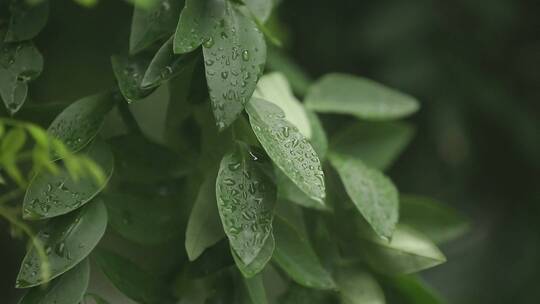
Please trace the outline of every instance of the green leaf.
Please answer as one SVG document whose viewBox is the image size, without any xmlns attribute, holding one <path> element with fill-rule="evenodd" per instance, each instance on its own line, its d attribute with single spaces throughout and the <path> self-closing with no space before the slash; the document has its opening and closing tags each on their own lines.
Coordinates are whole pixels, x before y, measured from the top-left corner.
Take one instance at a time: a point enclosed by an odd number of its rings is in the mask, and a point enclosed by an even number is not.
<svg viewBox="0 0 540 304">
<path fill-rule="evenodd" d="M 243 1 L 249 9 L 254 15 L 255 17 L 263 22 L 267 21 L 270 16 L 271 15 L 274 3 L 274 0 L 243 0 Z"/>
<path fill-rule="evenodd" d="M 268 304 L 267 298 L 262 275 L 258 275 L 248 279 L 243 280 L 247 290 L 247 294 L 248 294 L 252 304 Z"/>
<path fill-rule="evenodd" d="M 36 238 L 43 244 L 47 257 L 46 261 L 41 260 L 39 255 L 34 246 L 28 251 L 22 263 L 20 271 L 17 278 L 16 285 L 19 288 L 26 288 L 43 284 L 59 276 L 79 264 L 84 258 L 88 256 L 103 236 L 107 225 L 107 215 L 106 208 L 100 200 L 88 204 L 77 211 L 52 220 L 37 234 Z M 45 278 L 40 275 L 44 267 L 49 267 L 51 276 L 49 278 Z"/>
<path fill-rule="evenodd" d="M 283 111 L 275 105 L 262 99 L 252 98 L 246 109 L 249 115 L 252 128 L 258 139 L 272 160 L 298 187 L 311 198 L 323 204 L 325 196 L 324 174 L 322 170 L 320 161 L 316 153 L 305 137 L 299 132 L 297 128 L 286 120 Z"/>
<path fill-rule="evenodd" d="M 224 18 L 220 25 L 221 31 L 215 32 L 203 46 L 203 53 L 205 61 L 206 77 L 209 90 L 211 103 L 218 128 L 222 130 L 233 123 L 251 97 L 255 89 L 257 82 L 263 71 L 266 59 L 266 44 L 262 34 L 251 19 L 243 14 L 234 4 L 227 2 Z"/>
<path fill-rule="evenodd" d="M 169 200 L 161 196 L 143 197 L 138 195 L 123 193 L 104 193 L 101 197 L 106 204 L 109 215 L 109 223 L 112 229 L 125 238 L 134 242 L 146 245 L 153 245 L 160 244 L 173 239 L 180 234 L 183 224 L 178 217 L 180 210 L 178 202 Z"/>
<path fill-rule="evenodd" d="M 170 0 L 159 0 L 159 2 L 149 8 L 143 8 L 135 7 L 132 19 L 130 39 L 129 40 L 129 46 L 130 54 L 135 54 L 149 47 L 156 42 L 167 37 L 173 33 L 184 1 Z"/>
<path fill-rule="evenodd" d="M 128 297 L 138 302 L 148 304 L 163 304 L 168 297 L 168 292 L 165 287 L 167 285 L 158 278 L 153 276 L 142 269 L 137 265 L 129 260 L 112 252 L 100 249 L 94 252 L 93 257 L 103 272 L 118 290 Z"/>
<path fill-rule="evenodd" d="M 85 302 L 87 300 L 85 299 L 91 298 L 95 303 L 96 304 L 109 304 L 109 302 L 100 296 L 96 294 L 91 293 L 87 293 L 84 297 Z M 83 303 L 86 304 L 86 302 Z"/>
<path fill-rule="evenodd" d="M 392 288 L 396 289 L 399 295 L 402 299 L 406 300 L 406 303 L 415 304 L 440 304 L 445 303 L 437 293 L 426 285 L 421 279 L 414 276 L 409 275 L 407 276 L 400 276 L 389 278 L 389 281 L 392 286 Z"/>
<path fill-rule="evenodd" d="M 285 119 L 295 126 L 307 139 L 311 138 L 312 134 L 311 125 L 306 112 L 302 105 L 293 94 L 286 78 L 280 73 L 275 72 L 263 76 L 258 82 L 254 97 L 260 98 L 273 103 L 283 110 L 285 114 Z"/>
<path fill-rule="evenodd" d="M 267 65 L 271 70 L 280 72 L 285 75 L 289 82 L 291 86 L 293 91 L 300 96 L 304 96 L 308 90 L 310 86 L 312 81 L 308 75 L 301 69 L 299 65 L 294 62 L 291 58 L 280 49 L 275 47 L 269 47 L 268 52 Z"/>
<path fill-rule="evenodd" d="M 443 243 L 456 238 L 464 234 L 469 228 L 469 223 L 464 217 L 455 210 L 450 207 L 430 198 L 412 195 L 402 195 L 400 198 L 400 222 L 408 225 L 423 233 L 429 238 L 436 243 Z"/>
<path fill-rule="evenodd" d="M 85 259 L 74 268 L 50 283 L 45 288 L 35 287 L 29 290 L 17 304 L 72 304 L 81 302 L 88 287 L 90 276 L 90 266 L 88 260 Z"/>
<path fill-rule="evenodd" d="M 357 267 L 347 267 L 347 269 L 343 268 L 339 270 L 337 275 L 336 280 L 340 293 L 341 303 L 346 304 L 385 304 L 385 299 L 383 291 L 371 274 Z"/>
<path fill-rule="evenodd" d="M 240 271 L 244 277 L 249 278 L 253 277 L 263 271 L 266 265 L 270 260 L 272 258 L 275 247 L 275 241 L 274 237 L 271 233 L 270 236 L 266 240 L 264 245 L 260 251 L 255 259 L 250 263 L 246 265 L 238 256 L 232 249 L 231 251 L 232 255 L 237 266 Z"/>
<path fill-rule="evenodd" d="M 399 122 L 358 122 L 350 125 L 336 134 L 331 143 L 332 150 L 340 154 L 358 158 L 367 166 L 381 170 L 388 168 L 404 149 L 411 140 L 413 136 L 414 130 L 410 125 Z"/>
<path fill-rule="evenodd" d="M 307 107 L 318 112 L 326 113 L 347 114 L 353 115 L 365 120 L 385 120 L 401 118 L 409 115 L 417 111 L 419 107 L 418 103 L 415 98 L 387 87 L 368 79 L 344 74 L 328 74 L 315 83 L 309 90 L 305 101 Z"/>
<path fill-rule="evenodd" d="M 276 263 L 297 283 L 309 288 L 320 289 L 334 289 L 336 285 L 330 274 L 324 269 L 315 253 L 306 239 L 299 234 L 293 227 L 278 217 L 276 217 L 274 223 L 274 230 L 276 241 L 276 247 L 273 258 Z"/>
<path fill-rule="evenodd" d="M 216 193 L 215 188 L 216 182 L 215 175 L 210 178 L 207 178 L 200 187 L 198 195 L 191 212 L 186 230 L 185 247 L 190 261 L 197 259 L 205 250 L 215 244 L 225 236 L 217 208 Z"/>
<path fill-rule="evenodd" d="M 7 157 L 12 158 L 16 157 L 16 155 L 23 147 L 26 142 L 26 137 L 27 139 L 26 132 L 21 128 L 16 128 L 9 130 L 5 136 L 2 140 L 1 145 L 1 149 L 2 153 L 1 156 L 3 160 Z"/>
<path fill-rule="evenodd" d="M 227 240 L 223 239 L 203 252 L 199 258 L 192 262 L 187 264 L 186 273 L 190 279 L 198 279 L 207 277 L 231 266 L 235 263 L 231 255 L 231 249 Z"/>
<path fill-rule="evenodd" d="M 60 113 L 48 127 L 47 132 L 54 137 L 60 140 L 73 152 L 77 152 L 89 144 L 96 136 L 102 127 L 105 116 L 110 110 L 115 103 L 111 93 L 104 93 L 88 96 L 80 99 L 70 105 Z"/>
<path fill-rule="evenodd" d="M 264 246 L 266 240 L 272 233 L 273 210 L 276 202 L 276 189 L 270 178 L 263 167 L 268 165 L 244 143 L 238 143 L 235 152 L 225 155 L 221 162 L 216 182 L 216 193 L 218 208 L 224 229 L 232 248 L 236 252 L 243 263 L 250 264 L 257 256 Z"/>
<path fill-rule="evenodd" d="M 312 111 L 308 110 L 306 112 L 312 132 L 312 135 L 310 139 L 311 144 L 321 160 L 325 159 L 328 148 L 328 141 L 326 133 L 319 118 L 318 118 L 317 114 Z"/>
<path fill-rule="evenodd" d="M 338 173 L 345 187 L 347 193 L 358 210 L 379 236 L 386 239 L 390 239 L 398 221 L 399 209 L 398 191 L 390 179 L 377 170 L 367 167 L 360 159 L 339 154 L 333 153 L 328 156 L 331 163 Z"/>
<path fill-rule="evenodd" d="M 281 304 L 335 304 L 340 303 L 336 298 L 332 292 L 326 291 L 316 290 L 308 288 L 303 287 L 295 284 L 292 284 L 288 289 L 284 295 L 280 297 L 279 302 Z"/>
<path fill-rule="evenodd" d="M 192 67 L 193 62 L 199 58 L 198 54 L 179 55 L 173 54 L 173 37 L 171 37 L 160 48 L 151 61 L 148 67 L 141 83 L 141 87 L 146 88 L 155 87 L 168 80 L 176 76 L 186 69 Z"/>
<path fill-rule="evenodd" d="M 143 88 L 141 84 L 146 71 L 150 63 L 150 59 L 143 55 L 139 55 L 135 57 L 130 57 L 112 56 L 111 59 L 113 70 L 121 92 L 125 99 L 130 103 L 143 98 L 151 94 L 155 90 L 152 88 Z"/>
<path fill-rule="evenodd" d="M 385 241 L 372 234 L 364 231 L 359 235 L 363 243 L 359 245 L 359 250 L 368 264 L 381 273 L 392 275 L 414 273 L 425 269 L 430 268 L 445 262 L 446 258 L 435 245 L 427 237 L 411 228 L 410 227 L 398 225 L 390 242 Z"/>
<path fill-rule="evenodd" d="M 11 2 L 10 8 L 11 16 L 7 32 L 4 38 L 6 42 L 12 42 L 28 40 L 34 38 L 43 29 L 47 22 L 49 11 L 49 0 L 43 0 L 36 3 L 29 3 L 29 1 L 17 0 Z"/>
<path fill-rule="evenodd" d="M 329 210 L 330 208 L 325 204 L 311 198 L 300 189 L 296 184 L 292 183 L 288 177 L 280 170 L 275 170 L 276 182 L 278 189 L 278 196 L 280 199 L 292 202 L 304 207 L 319 210 Z"/>
<path fill-rule="evenodd" d="M 182 10 L 174 37 L 174 53 L 178 54 L 191 52 L 200 46 L 204 42 L 213 37 L 218 30 L 218 24 L 225 14 L 225 0 L 186 0 L 184 9 Z"/>
<path fill-rule="evenodd" d="M 101 141 L 97 140 L 82 152 L 86 155 L 100 166 L 105 174 L 106 178 L 102 183 L 97 183 L 94 177 L 86 175 L 78 179 L 74 179 L 67 170 L 66 168 L 61 168 L 59 174 L 54 174 L 43 171 L 39 172 L 31 181 L 27 189 L 23 204 L 23 217 L 30 220 L 48 218 L 53 217 L 67 213 L 76 209 L 87 203 L 101 191 L 107 184 L 113 170 L 113 157 L 108 145 Z"/>
</svg>

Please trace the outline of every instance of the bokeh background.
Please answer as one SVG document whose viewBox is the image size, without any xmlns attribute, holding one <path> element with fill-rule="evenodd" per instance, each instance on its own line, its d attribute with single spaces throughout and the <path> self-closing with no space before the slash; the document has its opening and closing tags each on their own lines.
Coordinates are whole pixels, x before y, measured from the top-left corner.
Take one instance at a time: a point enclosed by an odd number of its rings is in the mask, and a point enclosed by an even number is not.
<svg viewBox="0 0 540 304">
<path fill-rule="evenodd" d="M 429 195 L 457 208 L 471 220 L 471 228 L 468 234 L 442 247 L 449 262 L 421 274 L 449 303 L 538 303 L 540 296 L 540 199 L 540 2 L 536 0 L 396 0 L 374 1 L 350 0 L 283 0 L 272 22 L 283 42 L 283 48 L 305 72 L 310 79 L 335 71 L 365 76 L 416 96 L 422 103 L 422 110 L 409 120 L 417 127 L 415 139 L 389 173 L 402 192 Z M 44 73 L 31 87 L 31 96 L 40 101 L 62 104 L 111 86 L 114 82 L 108 56 L 126 46 L 132 9 L 126 2 L 104 1 L 92 9 L 83 8 L 69 1 L 53 1 L 50 22 L 36 41 L 46 60 Z M 25 243 L 11 240 L 6 224 L 0 221 L 0 303 L 14 304 L 17 294 L 12 287 L 24 250 Z M 51 119 L 43 112 L 43 121 Z M 400 303 L 397 298 L 389 303 Z"/>
</svg>

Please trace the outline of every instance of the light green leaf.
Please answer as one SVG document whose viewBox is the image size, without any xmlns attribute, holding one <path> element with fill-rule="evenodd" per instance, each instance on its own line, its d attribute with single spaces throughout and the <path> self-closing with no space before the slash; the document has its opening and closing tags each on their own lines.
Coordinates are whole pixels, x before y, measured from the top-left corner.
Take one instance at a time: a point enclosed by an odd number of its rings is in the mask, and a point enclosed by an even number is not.
<svg viewBox="0 0 540 304">
<path fill-rule="evenodd" d="M 128 297 L 138 302 L 148 304 L 163 304 L 168 297 L 168 292 L 165 286 L 164 282 L 148 273 L 131 261 L 112 252 L 99 249 L 95 251 L 93 255 L 97 263 L 103 272 L 118 290 Z"/>
<path fill-rule="evenodd" d="M 286 78 L 280 73 L 275 72 L 263 76 L 259 81 L 253 97 L 260 98 L 273 103 L 283 110 L 285 114 L 285 119 L 298 128 L 298 129 L 306 138 L 310 139 L 312 135 L 311 125 L 306 112 L 302 105 L 293 94 Z"/>
<path fill-rule="evenodd" d="M 350 125 L 336 134 L 331 143 L 332 150 L 340 154 L 361 159 L 363 163 L 370 167 L 382 170 L 388 168 L 404 149 L 412 138 L 414 131 L 410 125 L 399 122 L 358 122 Z"/>
<path fill-rule="evenodd" d="M 122 94 L 129 104 L 130 103 L 139 100 L 149 95 L 153 92 L 154 88 L 142 88 L 142 81 L 149 64 L 151 60 L 143 55 L 139 55 L 135 57 L 130 57 L 112 56 L 111 59 L 113 70 L 118 83 L 118 85 Z"/>
<path fill-rule="evenodd" d="M 12 42 L 28 40 L 34 38 L 43 29 L 47 22 L 49 11 L 49 0 L 43 0 L 36 3 L 29 3 L 29 1 L 19 0 L 11 1 L 10 10 L 11 16 L 7 32 L 4 38 L 6 42 Z"/>
<path fill-rule="evenodd" d="M 42 261 L 34 246 L 28 251 L 21 265 L 21 268 L 17 278 L 16 285 L 19 288 L 26 288 L 43 284 L 57 277 L 76 266 L 79 263 L 93 250 L 104 234 L 107 224 L 107 214 L 106 209 L 102 202 L 98 200 L 88 204 L 77 211 L 61 217 L 51 220 L 36 236 L 43 246 L 47 255 L 47 261 Z M 40 275 L 43 268 L 48 266 L 51 274 L 49 278 L 44 278 Z"/>
<path fill-rule="evenodd" d="M 343 268 L 339 270 L 337 275 L 336 280 L 340 293 L 341 303 L 346 304 L 385 304 L 385 299 L 383 291 L 373 276 L 364 270 L 360 269 L 357 267 L 347 267 L 347 269 Z"/>
<path fill-rule="evenodd" d="M 246 109 L 249 115 L 252 128 L 258 139 L 270 157 L 274 162 L 298 187 L 311 198 L 323 204 L 325 196 L 324 174 L 317 154 L 304 136 L 299 132 L 297 128 L 286 120 L 283 111 L 275 105 L 262 99 L 252 98 Z"/>
<path fill-rule="evenodd" d="M 418 103 L 415 98 L 387 87 L 368 79 L 344 74 L 328 74 L 315 83 L 309 90 L 305 101 L 307 107 L 318 112 L 326 113 L 347 114 L 353 115 L 365 120 L 385 120 L 401 118 L 409 115 L 417 111 L 419 107 Z"/>
<path fill-rule="evenodd" d="M 402 195 L 400 198 L 400 222 L 408 225 L 423 233 L 429 238 L 436 243 L 443 243 L 449 241 L 458 237 L 465 233 L 469 228 L 469 223 L 464 217 L 455 210 L 450 207 L 430 198 L 420 196 L 408 195 Z"/>
<path fill-rule="evenodd" d="M 209 90 L 211 103 L 218 128 L 222 130 L 234 122 L 237 117 L 242 111 L 254 92 L 257 82 L 263 71 L 266 59 L 266 44 L 262 34 L 251 19 L 243 14 L 234 4 L 227 2 L 224 18 L 220 25 L 221 30 L 215 33 L 203 46 L 203 53 L 205 61 L 206 77 Z"/>
<path fill-rule="evenodd" d="M 398 191 L 390 179 L 377 170 L 367 167 L 360 159 L 339 154 L 331 153 L 329 157 L 331 163 L 338 173 L 344 185 L 346 191 L 356 207 L 378 235 L 383 238 L 390 239 L 398 221 L 399 209 Z"/>
<path fill-rule="evenodd" d="M 204 181 L 199 190 L 198 195 L 190 215 L 186 230 L 185 247 L 190 261 L 197 259 L 205 250 L 215 244 L 225 236 L 217 208 L 216 193 L 215 189 L 216 181 L 215 175 Z"/>
<path fill-rule="evenodd" d="M 135 7 L 132 19 L 130 39 L 129 40 L 129 46 L 130 54 L 135 54 L 149 47 L 156 42 L 167 37 L 173 33 L 184 1 L 178 0 L 160 0 L 149 8 L 143 8 Z"/>
<path fill-rule="evenodd" d="M 84 176 L 75 180 L 65 168 L 61 168 L 59 174 L 53 174 L 49 172 L 41 171 L 31 180 L 26 192 L 23 204 L 23 217 L 30 220 L 48 218 L 64 214 L 74 210 L 80 207 L 88 202 L 100 192 L 106 185 L 113 171 L 113 157 L 108 145 L 98 140 L 86 148 L 83 152 L 101 167 L 105 175 L 106 179 L 98 184 L 93 176 Z"/>
<path fill-rule="evenodd" d="M 255 17 L 263 22 L 267 21 L 270 16 L 271 15 L 274 3 L 274 0 L 243 0 L 243 1 L 249 9 L 254 15 Z"/>
<path fill-rule="evenodd" d="M 238 256 L 232 249 L 231 251 L 232 255 L 237 266 L 240 271 L 244 277 L 249 278 L 253 277 L 262 271 L 263 271 L 266 265 L 272 257 L 275 247 L 275 241 L 274 237 L 271 233 L 270 236 L 267 238 L 263 247 L 259 252 L 256 258 L 250 263 L 246 265 Z"/>
<path fill-rule="evenodd" d="M 77 152 L 89 144 L 93 140 L 100 130 L 103 124 L 104 118 L 108 111 L 112 108 L 115 103 L 111 93 L 104 93 L 85 97 L 74 102 L 61 112 L 48 127 L 47 132 L 54 137 L 60 140 L 73 152 Z"/>
<path fill-rule="evenodd" d="M 263 247 L 267 238 L 271 235 L 272 229 L 273 210 L 276 202 L 276 189 L 270 178 L 263 167 L 270 165 L 252 152 L 245 143 L 237 143 L 235 152 L 225 155 L 222 160 L 216 182 L 216 193 L 218 208 L 224 229 L 231 246 L 243 263 L 250 264 L 257 256 Z"/>
<path fill-rule="evenodd" d="M 3 160 L 7 157 L 11 158 L 15 158 L 17 153 L 20 151 L 26 142 L 26 137 L 27 139 L 26 132 L 21 128 L 16 128 L 9 130 L 5 136 L 2 140 L 0 148 L 2 152 L 1 156 Z"/>
<path fill-rule="evenodd" d="M 319 118 L 318 118 L 317 114 L 312 111 L 308 110 L 306 111 L 310 126 L 311 126 L 312 134 L 310 141 L 314 149 L 318 153 L 319 159 L 324 160 L 328 149 L 328 141 L 326 133 Z"/>
<path fill-rule="evenodd" d="M 85 259 L 74 268 L 48 284 L 45 288 L 35 287 L 29 290 L 17 304 L 72 304 L 81 302 L 88 287 L 90 275 L 90 268 L 88 260 Z"/>
<path fill-rule="evenodd" d="M 276 217 L 274 223 L 274 232 L 276 240 L 276 247 L 273 258 L 276 263 L 297 283 L 309 288 L 320 289 L 334 289 L 336 285 L 330 274 L 324 269 L 315 253 L 306 239 L 301 236 L 293 227 L 278 217 Z"/>
<path fill-rule="evenodd" d="M 382 240 L 375 235 L 363 232 L 359 235 L 363 241 L 359 246 L 360 250 L 368 264 L 375 269 L 380 272 L 391 275 L 412 273 L 436 266 L 446 261 L 445 257 L 436 246 L 427 237 L 411 228 L 410 227 L 398 225 L 390 242 Z"/>
<path fill-rule="evenodd" d="M 218 30 L 218 25 L 225 15 L 225 0 L 186 0 L 184 8 L 181 13 L 174 38 L 174 53 L 178 54 L 191 52 L 200 46 L 204 42 L 213 37 Z"/>
<path fill-rule="evenodd" d="M 251 304 L 268 304 L 267 298 L 262 275 L 258 275 L 248 279 L 244 279 L 244 283 L 246 287 L 248 296 L 251 300 Z"/>
</svg>

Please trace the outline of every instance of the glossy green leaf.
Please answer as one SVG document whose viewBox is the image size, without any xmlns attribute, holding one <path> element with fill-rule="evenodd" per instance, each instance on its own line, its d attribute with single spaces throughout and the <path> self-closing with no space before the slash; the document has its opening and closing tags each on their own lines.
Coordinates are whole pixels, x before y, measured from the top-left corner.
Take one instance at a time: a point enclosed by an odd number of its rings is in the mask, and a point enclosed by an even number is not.
<svg viewBox="0 0 540 304">
<path fill-rule="evenodd" d="M 18 288 L 25 288 L 40 285 L 49 281 L 59 276 L 74 267 L 90 254 L 102 237 L 106 229 L 107 223 L 107 214 L 106 209 L 102 202 L 98 200 L 88 204 L 77 211 L 52 220 L 36 236 L 43 245 L 47 256 L 47 261 L 42 261 L 38 253 L 34 247 L 28 251 L 21 265 L 21 268 L 17 278 L 16 284 Z M 44 263 L 48 263 L 51 275 L 48 279 L 41 276 L 43 266 L 46 267 Z"/>
<path fill-rule="evenodd" d="M 410 227 L 398 225 L 390 242 L 385 241 L 372 234 L 363 231 L 360 236 L 363 241 L 359 248 L 367 263 L 373 268 L 380 272 L 391 275 L 412 273 L 436 266 L 446 261 L 445 257 L 437 247 L 427 237 L 411 228 Z"/>
<path fill-rule="evenodd" d="M 271 235 L 272 229 L 273 211 L 276 201 L 276 189 L 270 178 L 263 167 L 269 165 L 252 152 L 245 143 L 237 143 L 235 152 L 225 155 L 221 162 L 216 182 L 216 193 L 218 208 L 224 229 L 231 246 L 243 263 L 250 264 L 257 256 L 263 247 L 267 238 Z"/>
<path fill-rule="evenodd" d="M 266 240 L 264 245 L 258 254 L 256 258 L 250 263 L 246 265 L 238 256 L 232 249 L 231 251 L 236 265 L 244 277 L 249 278 L 253 277 L 263 271 L 266 265 L 270 260 L 272 258 L 275 247 L 275 240 L 273 235 L 271 234 Z"/>
<path fill-rule="evenodd" d="M 262 275 L 258 275 L 248 279 L 244 279 L 244 283 L 246 287 L 247 293 L 250 299 L 252 304 L 268 304 L 268 300 L 267 300 L 265 288 Z"/>
<path fill-rule="evenodd" d="M 218 24 L 225 14 L 226 0 L 186 0 L 184 8 L 181 13 L 174 38 L 174 53 L 178 54 L 191 52 L 200 46 L 204 42 L 214 36 L 214 33 L 218 31 Z"/>
<path fill-rule="evenodd" d="M 274 3 L 274 0 L 243 0 L 243 1 L 249 9 L 251 13 L 253 13 L 256 18 L 263 22 L 265 22 L 270 16 L 271 15 Z"/>
<path fill-rule="evenodd" d="M 398 221 L 399 211 L 399 206 L 398 191 L 390 179 L 376 169 L 368 168 L 359 158 L 346 156 L 339 154 L 333 153 L 328 156 L 331 163 L 338 173 L 347 193 L 358 210 L 379 236 L 386 239 L 390 239 Z"/>
<path fill-rule="evenodd" d="M 420 196 L 408 195 L 402 195 L 400 198 L 400 222 L 408 225 L 423 233 L 429 238 L 436 243 L 441 243 L 449 241 L 463 235 L 469 228 L 469 223 L 464 217 L 455 210 L 450 207 L 430 198 Z"/>
<path fill-rule="evenodd" d="M 306 138 L 299 132 L 297 128 L 286 120 L 283 111 L 275 105 L 262 99 L 252 98 L 246 109 L 249 115 L 252 128 L 258 139 L 272 160 L 298 187 L 311 198 L 323 204 L 325 196 L 324 174 L 317 154 Z"/>
<path fill-rule="evenodd" d="M 83 176 L 78 179 L 74 179 L 65 168 L 61 168 L 59 174 L 53 174 L 49 172 L 41 171 L 32 179 L 27 189 L 23 204 L 23 217 L 26 219 L 40 219 L 53 217 L 67 213 L 76 209 L 82 206 L 88 202 L 100 192 L 106 185 L 113 171 L 113 156 L 107 144 L 97 139 L 93 144 L 87 147 L 83 152 L 85 154 L 101 167 L 106 178 L 102 183 L 98 183 L 93 176 L 87 175 Z"/>
<path fill-rule="evenodd" d="M 157 3 L 149 8 L 141 8 L 135 7 L 132 20 L 129 44 L 130 54 L 135 54 L 149 47 L 156 42 L 169 36 L 173 33 L 184 1 L 168 0 L 159 0 Z"/>
<path fill-rule="evenodd" d="M 153 245 L 172 240 L 180 234 L 183 224 L 179 219 L 180 208 L 178 202 L 176 202 L 158 195 L 151 197 L 142 197 L 138 195 L 123 193 L 104 193 L 101 197 L 106 204 L 109 215 L 109 223 L 112 229 L 124 238 L 140 244 Z"/>
<path fill-rule="evenodd" d="M 311 125 L 305 109 L 303 107 L 293 94 L 286 78 L 280 73 L 275 73 L 275 72 L 263 76 L 259 81 L 253 97 L 260 98 L 273 103 L 283 110 L 285 114 L 285 119 L 295 126 L 306 138 L 310 139 L 312 135 Z"/>
<path fill-rule="evenodd" d="M 347 114 L 353 115 L 365 120 L 385 120 L 401 118 L 409 115 L 417 111 L 419 107 L 418 102 L 412 97 L 380 84 L 368 79 L 344 74 L 328 74 L 315 83 L 309 90 L 305 101 L 307 107 L 318 112 L 326 113 Z"/>
<path fill-rule="evenodd" d="M 6 34 L 4 38 L 6 42 L 12 42 L 28 40 L 34 38 L 43 29 L 47 22 L 49 11 L 49 1 L 45 0 L 34 3 L 29 3 L 28 1 L 20 0 L 11 1 L 10 8 L 11 16 Z"/>
<path fill-rule="evenodd" d="M 135 57 L 130 57 L 112 56 L 111 59 L 113 70 L 121 92 L 125 99 L 130 103 L 143 98 L 149 95 L 153 92 L 153 88 L 143 88 L 142 85 L 143 78 L 151 60 L 143 55 L 139 55 Z"/>
<path fill-rule="evenodd" d="M 47 132 L 54 137 L 61 140 L 72 152 L 77 152 L 89 144 L 96 136 L 102 127 L 105 116 L 115 103 L 111 93 L 104 93 L 85 97 L 74 102 L 61 112 L 48 127 Z"/>
<path fill-rule="evenodd" d="M 158 278 L 151 275 L 134 263 L 127 259 L 109 251 L 103 250 L 98 250 L 94 252 L 93 257 L 103 272 L 116 288 L 128 297 L 138 302 L 148 304 L 160 304 L 167 303 L 168 295 L 166 285 Z"/>
<path fill-rule="evenodd" d="M 383 291 L 373 276 L 368 272 L 357 267 L 347 267 L 339 270 L 336 279 L 337 284 L 340 292 L 341 303 L 346 304 L 385 304 L 385 299 Z"/>
<path fill-rule="evenodd" d="M 207 178 L 201 186 L 198 195 L 191 212 L 186 230 L 185 246 L 190 262 L 196 259 L 208 248 L 215 244 L 225 236 L 217 207 L 215 186 L 217 181 L 213 175 L 211 178 Z"/>
<path fill-rule="evenodd" d="M 340 154 L 358 158 L 368 166 L 377 169 L 384 170 L 389 167 L 404 149 L 411 140 L 414 132 L 413 128 L 407 124 L 399 122 L 358 122 L 350 125 L 336 134 L 331 143 L 332 150 Z"/>
<path fill-rule="evenodd" d="M 299 234 L 292 226 L 278 217 L 276 217 L 274 223 L 274 233 L 276 241 L 276 247 L 273 258 L 276 263 L 297 283 L 309 288 L 320 289 L 333 289 L 337 286 L 330 274 L 324 269 L 315 253 L 306 239 Z"/>
<path fill-rule="evenodd" d="M 41 287 L 35 287 L 29 290 L 17 304 L 72 304 L 81 302 L 88 287 L 90 276 L 90 266 L 88 260 L 85 259 L 75 267 L 61 276 L 51 282 L 43 288 Z"/>
<path fill-rule="evenodd" d="M 219 25 L 220 29 L 203 44 L 203 53 L 205 61 L 206 77 L 213 110 L 218 128 L 222 130 L 233 123 L 253 94 L 258 80 L 264 70 L 266 58 L 266 45 L 263 35 L 257 28 L 253 21 L 237 8 L 234 4 L 227 2 L 224 16 Z"/>
</svg>

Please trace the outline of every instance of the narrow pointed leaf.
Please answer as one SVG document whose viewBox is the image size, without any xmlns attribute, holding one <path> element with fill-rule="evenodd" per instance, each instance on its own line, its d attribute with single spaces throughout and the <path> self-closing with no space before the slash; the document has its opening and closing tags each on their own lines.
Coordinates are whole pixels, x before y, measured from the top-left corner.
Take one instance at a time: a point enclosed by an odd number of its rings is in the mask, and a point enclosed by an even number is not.
<svg viewBox="0 0 540 304">
<path fill-rule="evenodd" d="M 299 234 L 293 227 L 278 217 L 276 217 L 274 227 L 276 242 L 276 247 L 273 259 L 293 280 L 299 284 L 309 288 L 320 289 L 334 289 L 336 285 L 330 274 L 324 269 L 315 253 L 306 239 Z"/>
<path fill-rule="evenodd" d="M 216 184 L 216 193 L 218 208 L 223 226 L 231 246 L 243 263 L 250 264 L 257 256 L 263 247 L 272 230 L 273 211 L 276 201 L 276 188 L 262 167 L 270 165 L 255 156 L 244 143 L 238 143 L 235 152 L 225 155 L 221 162 Z"/>
<path fill-rule="evenodd" d="M 16 284 L 18 288 L 25 288 L 40 285 L 49 281 L 61 275 L 74 267 L 90 254 L 102 237 L 105 231 L 107 224 L 107 214 L 106 209 L 102 202 L 98 200 L 89 204 L 75 212 L 51 220 L 45 228 L 38 233 L 37 237 L 44 247 L 47 255 L 47 261 L 42 261 L 35 248 L 29 250 L 22 263 L 20 271 L 18 275 Z M 50 271 L 50 278 L 43 278 L 41 275 L 43 268 L 47 266 L 44 263 L 48 264 Z"/>
<path fill-rule="evenodd" d="M 286 120 L 283 111 L 275 105 L 262 99 L 252 98 L 246 109 L 249 115 L 251 124 L 254 132 L 260 142 L 270 157 L 283 173 L 288 177 L 305 193 L 311 198 L 323 204 L 325 196 L 324 174 L 317 154 L 306 138 L 299 132 L 297 128 Z"/>
<path fill-rule="evenodd" d="M 85 259 L 74 268 L 64 274 L 51 282 L 44 288 L 36 287 L 29 290 L 17 304 L 72 304 L 81 302 L 88 287 L 90 276 L 90 266 L 88 260 Z"/>
<path fill-rule="evenodd" d="M 247 293 L 250 299 L 252 304 L 268 304 L 267 298 L 262 275 L 257 275 L 255 277 L 243 280 L 246 287 Z"/>
<path fill-rule="evenodd" d="M 336 280 L 340 293 L 341 303 L 346 304 L 386 304 L 383 291 L 373 276 L 364 270 L 360 269 L 357 267 L 349 267 L 346 269 L 339 269 Z"/>
<path fill-rule="evenodd" d="M 65 168 L 61 168 L 58 174 L 42 171 L 35 176 L 31 181 L 27 189 L 23 204 L 23 217 L 26 219 L 40 219 L 54 217 L 70 212 L 82 206 L 88 202 L 100 192 L 106 185 L 113 171 L 113 157 L 108 145 L 98 140 L 86 148 L 83 152 L 85 154 L 101 167 L 106 178 L 102 183 L 98 183 L 93 176 L 88 175 L 82 176 L 76 180 L 73 178 Z"/>
<path fill-rule="evenodd" d="M 130 57 L 112 56 L 111 59 L 113 70 L 121 92 L 125 99 L 130 103 L 143 98 L 149 95 L 153 92 L 153 88 L 142 88 L 142 82 L 143 78 L 150 62 L 150 58 L 148 58 L 143 55 L 139 55 L 134 57 Z"/>
<path fill-rule="evenodd" d="M 244 277 L 249 278 L 253 277 L 262 271 L 263 271 L 266 265 L 272 258 L 275 247 L 275 243 L 274 236 L 271 234 L 266 240 L 264 246 L 259 252 L 256 258 L 250 263 L 246 265 L 237 255 L 232 249 L 231 251 L 236 265 Z"/>
<path fill-rule="evenodd" d="M 47 22 L 49 13 L 49 0 L 44 0 L 34 3 L 30 3 L 26 1 L 12 1 L 10 6 L 11 16 L 6 34 L 4 38 L 6 42 L 12 42 L 28 40 L 34 38 L 43 29 Z"/>
<path fill-rule="evenodd" d="M 272 0 L 244 0 L 244 2 L 249 9 L 254 15 L 256 18 L 263 22 L 265 22 L 270 16 L 272 12 L 274 1 Z"/>
<path fill-rule="evenodd" d="M 417 111 L 419 107 L 418 102 L 412 97 L 380 84 L 368 79 L 344 74 L 330 74 L 323 77 L 310 88 L 306 98 L 306 106 L 314 111 L 325 113 L 348 114 L 356 116 L 362 119 L 371 120 L 385 120 L 401 118 L 409 115 Z"/>
<path fill-rule="evenodd" d="M 368 167 L 359 159 L 338 154 L 333 153 L 328 156 L 331 163 L 338 173 L 347 193 L 358 210 L 379 236 L 387 239 L 391 238 L 398 220 L 399 208 L 398 191 L 390 179 L 377 170 Z"/>
</svg>

